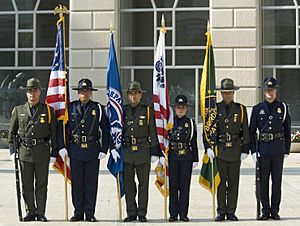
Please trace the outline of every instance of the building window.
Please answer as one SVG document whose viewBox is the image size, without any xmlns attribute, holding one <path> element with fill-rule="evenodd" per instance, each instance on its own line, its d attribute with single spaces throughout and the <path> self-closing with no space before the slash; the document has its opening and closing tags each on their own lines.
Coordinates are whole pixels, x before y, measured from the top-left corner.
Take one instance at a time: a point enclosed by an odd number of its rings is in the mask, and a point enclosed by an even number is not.
<svg viewBox="0 0 300 226">
<path fill-rule="evenodd" d="M 136 80 L 141 82 L 142 86 L 147 92 L 144 94 L 143 101 L 150 104 L 152 100 L 152 79 L 154 54 L 156 45 L 158 40 L 161 23 L 161 15 L 164 14 L 166 22 L 167 33 L 166 34 L 166 60 L 167 78 L 170 100 L 173 106 L 176 95 L 183 94 L 188 97 L 189 105 L 189 109 L 188 116 L 195 118 L 198 123 L 199 119 L 199 83 L 202 71 L 202 66 L 205 53 L 207 21 L 209 17 L 209 0 L 187 0 L 183 1 L 175 0 L 146 0 L 142 1 L 122 0 L 120 3 L 120 66 L 122 82 L 125 87 L 129 81 Z"/>
<path fill-rule="evenodd" d="M 58 4 L 62 4 L 69 8 L 69 0 L 53 0 L 49 1 L 41 0 L 2 0 L 0 10 L 0 25 L 1 29 L 0 42 L 0 119 L 0 130 L 8 127 L 11 112 L 14 106 L 24 103 L 26 99 L 25 93 L 19 88 L 26 85 L 26 81 L 31 77 L 36 77 L 40 79 L 42 86 L 42 99 L 46 94 L 46 89 L 48 85 L 48 80 L 51 68 L 56 39 L 56 22 L 58 17 L 53 15 L 53 10 Z M 68 17 L 66 17 L 66 31 L 68 28 Z"/>
<path fill-rule="evenodd" d="M 278 92 L 278 98 L 289 105 L 292 121 L 292 126 L 300 128 L 300 116 L 298 113 L 300 110 L 300 88 L 298 84 L 300 83 L 299 46 L 299 24 L 299 14 L 300 6 L 299 8 L 300 0 L 287 0 L 283 1 L 279 0 L 264 0 L 262 3 L 262 21 L 263 25 L 262 36 L 262 70 L 263 78 L 273 76 L 277 79 L 280 85 Z"/>
</svg>

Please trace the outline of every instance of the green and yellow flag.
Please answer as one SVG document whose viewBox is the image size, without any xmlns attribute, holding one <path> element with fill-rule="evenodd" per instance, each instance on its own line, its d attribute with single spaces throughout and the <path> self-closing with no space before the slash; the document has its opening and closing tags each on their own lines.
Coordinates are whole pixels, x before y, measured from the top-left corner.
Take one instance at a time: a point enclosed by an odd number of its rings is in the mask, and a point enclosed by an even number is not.
<svg viewBox="0 0 300 226">
<path fill-rule="evenodd" d="M 208 29 L 206 33 L 207 39 L 206 51 L 202 74 L 200 89 L 200 94 L 201 112 L 203 123 L 203 143 L 205 148 L 205 152 L 199 180 L 200 185 L 207 189 L 214 195 L 220 182 L 220 176 L 218 171 L 216 158 L 211 162 L 207 154 L 207 149 L 210 148 L 214 151 L 216 157 L 217 155 L 216 137 L 217 123 L 217 113 L 215 83 L 215 70 L 213 50 L 211 39 L 211 34 L 209 30 L 209 24 Z"/>
</svg>

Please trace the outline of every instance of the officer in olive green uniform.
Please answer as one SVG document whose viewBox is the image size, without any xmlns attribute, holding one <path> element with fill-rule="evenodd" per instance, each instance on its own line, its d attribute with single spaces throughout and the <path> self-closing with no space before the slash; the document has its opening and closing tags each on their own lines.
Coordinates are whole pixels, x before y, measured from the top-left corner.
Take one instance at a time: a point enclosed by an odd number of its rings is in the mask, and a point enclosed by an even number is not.
<svg viewBox="0 0 300 226">
<path fill-rule="evenodd" d="M 234 91 L 239 89 L 239 87 L 235 86 L 233 80 L 226 78 L 221 81 L 221 87 L 216 89 L 217 90 L 221 91 L 222 98 L 223 100 L 217 104 L 218 119 L 217 124 L 217 141 L 218 155 L 217 157 L 218 165 L 221 181 L 217 191 L 217 202 L 218 206 L 217 210 L 218 214 L 216 221 L 223 221 L 226 215 L 228 220 L 237 221 L 238 219 L 235 214 L 237 204 L 240 170 L 241 161 L 247 157 L 250 147 L 250 140 L 247 114 L 245 106 L 239 103 L 233 102 Z M 210 155 L 210 151 L 208 151 L 208 155 Z"/>
<path fill-rule="evenodd" d="M 40 101 L 41 89 L 39 79 L 33 78 L 27 81 L 26 93 L 28 102 L 23 105 L 16 106 L 13 110 L 10 122 L 10 126 L 8 142 L 10 143 L 10 150 L 11 158 L 14 158 L 15 152 L 12 144 L 15 135 L 19 135 L 20 139 L 19 157 L 21 165 L 21 171 L 23 196 L 25 201 L 27 214 L 23 220 L 26 221 L 32 221 L 36 220 L 46 222 L 45 211 L 47 192 L 50 153 L 50 149 L 52 149 L 51 156 L 56 156 L 57 152 L 56 129 L 56 118 L 53 108 Z"/>
<path fill-rule="evenodd" d="M 124 222 L 128 222 L 136 220 L 138 215 L 139 221 L 143 222 L 147 222 L 146 213 L 147 215 L 148 193 L 150 166 L 150 161 L 158 159 L 159 158 L 154 156 L 161 156 L 162 154 L 159 147 L 156 134 L 153 110 L 150 110 L 149 106 L 141 104 L 140 102 L 142 95 L 142 90 L 139 82 L 134 81 L 129 84 L 127 92 L 127 96 L 130 103 L 124 106 L 124 121 L 123 136 L 124 158 L 124 182 L 126 206 L 128 215 L 124 220 Z M 137 191 L 135 180 L 135 174 L 136 174 L 139 182 L 138 189 L 138 205 L 135 200 Z"/>
</svg>

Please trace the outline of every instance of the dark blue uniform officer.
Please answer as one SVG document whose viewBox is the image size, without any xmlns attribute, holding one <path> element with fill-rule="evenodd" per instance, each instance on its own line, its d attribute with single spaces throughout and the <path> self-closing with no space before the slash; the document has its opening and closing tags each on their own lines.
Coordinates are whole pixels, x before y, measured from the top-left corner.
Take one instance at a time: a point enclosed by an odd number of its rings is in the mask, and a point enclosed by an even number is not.
<svg viewBox="0 0 300 226">
<path fill-rule="evenodd" d="M 258 151 L 259 155 L 260 171 L 260 178 L 261 194 L 260 192 L 262 207 L 262 213 L 261 220 L 267 220 L 270 218 L 277 220 L 281 217 L 278 215 L 281 198 L 281 192 L 282 174 L 284 157 L 288 156 L 290 150 L 291 140 L 291 121 L 288 108 L 286 104 L 277 100 L 276 97 L 278 85 L 276 79 L 272 78 L 266 78 L 264 81 L 264 90 L 265 100 L 254 107 L 252 112 L 250 124 L 251 147 L 252 157 L 256 163 L 256 152 Z M 271 174 L 272 186 L 271 203 L 269 196 L 269 180 Z"/>
<path fill-rule="evenodd" d="M 189 199 L 190 185 L 192 173 L 192 168 L 197 166 L 199 159 L 198 157 L 197 136 L 196 126 L 194 121 L 186 116 L 187 108 L 187 97 L 183 95 L 178 95 L 175 100 L 175 107 L 174 127 L 169 131 L 170 145 L 170 151 L 168 156 L 169 170 L 170 195 L 169 198 L 169 210 L 170 216 L 169 221 L 172 222 L 177 221 L 178 215 L 182 221 L 189 221 L 188 215 Z"/>
<path fill-rule="evenodd" d="M 109 133 L 107 123 L 108 123 L 104 107 L 97 102 L 90 100 L 93 91 L 97 90 L 92 87 L 92 82 L 88 79 L 81 79 L 78 84 L 78 88 L 74 88 L 73 90 L 78 90 L 79 99 L 68 104 L 69 121 L 67 128 L 69 138 L 68 153 L 70 160 L 72 183 L 72 200 L 75 210 L 74 215 L 69 221 L 79 221 L 83 220 L 85 215 L 85 220 L 93 222 L 97 220 L 94 216 L 98 184 L 99 164 L 99 159 L 105 158 L 109 144 Z M 64 149 L 59 151 L 61 156 L 62 155 L 66 154 Z"/>
</svg>

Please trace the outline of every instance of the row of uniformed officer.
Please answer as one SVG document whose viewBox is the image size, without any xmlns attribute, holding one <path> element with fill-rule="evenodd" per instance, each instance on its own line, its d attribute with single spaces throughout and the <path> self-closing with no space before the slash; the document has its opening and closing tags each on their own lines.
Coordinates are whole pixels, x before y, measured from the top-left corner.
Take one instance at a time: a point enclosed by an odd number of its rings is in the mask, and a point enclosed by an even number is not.
<svg viewBox="0 0 300 226">
<path fill-rule="evenodd" d="M 70 218 L 70 221 L 80 221 L 84 220 L 92 222 L 96 222 L 98 220 L 94 217 L 98 185 L 98 179 L 100 159 L 105 157 L 109 147 L 109 140 L 108 121 L 104 106 L 102 106 L 97 102 L 91 100 L 92 92 L 98 90 L 93 87 L 92 83 L 89 79 L 83 78 L 78 83 L 78 87 L 72 89 L 77 91 L 79 99 L 68 104 L 68 109 L 69 121 L 66 128 L 68 139 L 68 144 L 64 147 L 62 138 L 59 141 L 59 153 L 63 159 L 65 155 L 70 156 L 70 162 L 72 182 L 72 200 L 74 208 L 74 216 Z"/>
<path fill-rule="evenodd" d="M 56 127 L 56 118 L 53 108 L 40 101 L 41 87 L 39 80 L 35 78 L 32 78 L 27 81 L 26 91 L 27 101 L 25 104 L 17 106 L 13 109 L 10 124 L 8 141 L 10 145 L 10 149 L 11 159 L 14 159 L 16 150 L 13 146 L 14 138 L 18 134 L 20 143 L 19 152 L 19 157 L 21 168 L 22 190 L 27 214 L 23 219 L 23 221 L 35 221 L 35 220 L 44 222 L 48 220 L 45 216 L 46 201 L 47 197 L 48 174 L 50 157 L 50 146 L 52 150 L 51 156 L 56 156 L 57 152 Z"/>
<path fill-rule="evenodd" d="M 284 157 L 289 156 L 291 141 L 291 120 L 288 107 L 285 103 L 277 100 L 277 93 L 278 85 L 276 79 L 270 77 L 265 79 L 263 88 L 264 90 L 265 101 L 264 101 L 253 107 L 250 123 L 251 145 L 251 151 L 255 162 L 259 161 L 260 167 L 260 195 L 262 206 L 262 213 L 261 220 L 267 220 L 271 218 L 275 220 L 280 220 L 279 209 L 281 198 L 281 190 L 282 176 Z M 271 199 L 270 201 L 269 188 L 269 181 L 270 175 L 272 180 L 272 190 Z M 258 161 L 255 157 L 259 156 Z"/>
<path fill-rule="evenodd" d="M 170 212 L 169 222 L 173 222 L 178 220 L 178 214 L 180 219 L 180 220 L 185 222 L 189 221 L 188 215 L 189 201 L 190 187 L 192 172 L 192 168 L 195 168 L 198 164 L 199 159 L 198 155 L 197 138 L 197 133 L 195 121 L 186 116 L 188 108 L 188 103 L 186 95 L 178 95 L 175 99 L 175 104 L 174 108 L 175 112 L 173 128 L 169 130 L 169 136 L 170 148 L 168 156 L 169 176 L 170 191 L 169 200 L 169 214 Z"/>
<path fill-rule="evenodd" d="M 124 105 L 124 123 L 123 132 L 124 166 L 124 184 L 127 215 L 123 222 L 129 222 L 134 221 L 138 218 L 142 222 L 147 222 L 146 213 L 147 215 L 148 198 L 150 163 L 156 161 L 162 154 L 160 150 L 156 133 L 155 126 L 153 107 L 142 104 L 141 101 L 143 91 L 141 88 L 140 83 L 136 81 L 132 81 L 129 85 L 127 91 L 128 104 Z M 135 177 L 136 175 L 139 183 L 137 188 L 135 181 Z M 136 202 L 136 197 L 138 191 L 138 202 Z"/>
<path fill-rule="evenodd" d="M 221 181 L 217 191 L 217 205 L 218 203 L 216 221 L 224 221 L 226 216 L 228 220 L 237 221 L 238 219 L 235 214 L 237 203 L 241 161 L 246 158 L 249 152 L 250 142 L 247 113 L 244 105 L 233 101 L 235 91 L 239 89 L 239 87 L 235 86 L 232 79 L 226 78 L 221 81 L 221 86 L 215 90 L 221 91 L 222 101 L 217 104 L 217 147 L 218 151 L 217 162 Z M 208 148 L 207 153 L 210 158 L 214 158 L 214 152 Z"/>
</svg>

